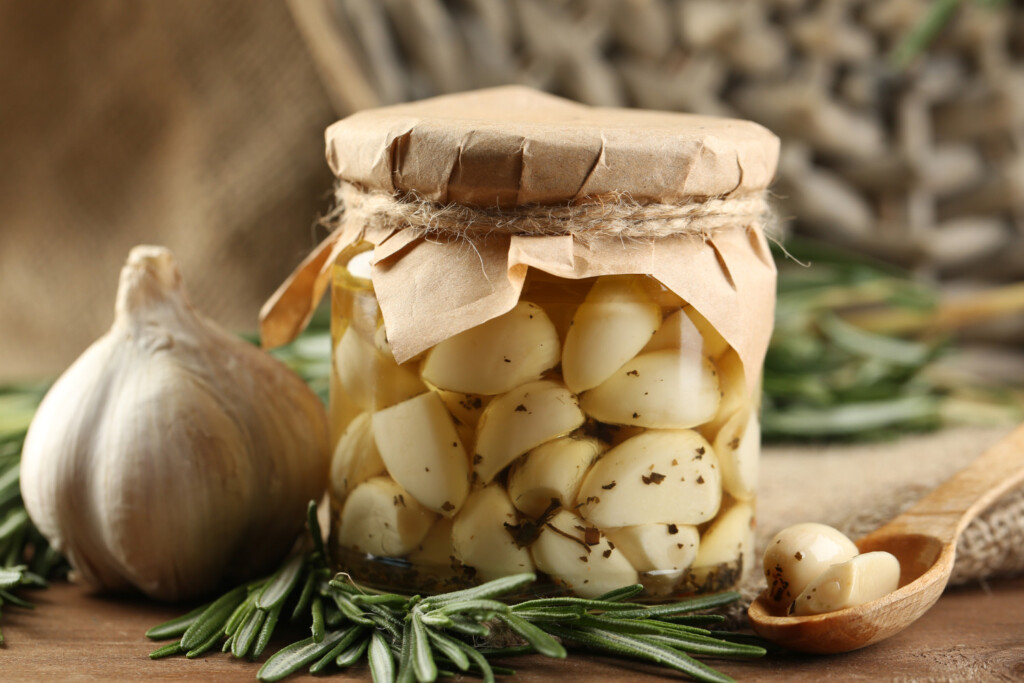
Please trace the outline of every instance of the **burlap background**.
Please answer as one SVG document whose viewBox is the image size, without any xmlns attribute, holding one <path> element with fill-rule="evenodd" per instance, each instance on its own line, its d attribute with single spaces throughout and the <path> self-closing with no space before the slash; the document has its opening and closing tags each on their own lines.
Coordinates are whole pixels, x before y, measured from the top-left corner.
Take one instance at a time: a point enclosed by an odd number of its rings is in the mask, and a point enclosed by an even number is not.
<svg viewBox="0 0 1024 683">
<path fill-rule="evenodd" d="M 285 3 L 277 0 L 168 1 L 94 0 L 83 2 L 0 0 L 0 380 L 56 375 L 110 325 L 118 272 L 131 246 L 144 242 L 164 244 L 174 250 L 198 307 L 234 330 L 255 330 L 259 305 L 319 239 L 310 226 L 318 213 L 328 208 L 331 177 L 323 155 L 323 129 L 336 118 Z"/>
</svg>

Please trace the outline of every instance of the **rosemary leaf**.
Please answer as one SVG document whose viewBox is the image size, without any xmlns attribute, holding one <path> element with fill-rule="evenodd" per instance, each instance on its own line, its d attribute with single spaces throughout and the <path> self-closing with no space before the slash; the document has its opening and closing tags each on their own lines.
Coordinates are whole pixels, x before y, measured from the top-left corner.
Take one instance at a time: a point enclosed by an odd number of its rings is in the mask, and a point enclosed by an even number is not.
<svg viewBox="0 0 1024 683">
<path fill-rule="evenodd" d="M 346 669 L 362 659 L 369 646 L 370 638 L 366 637 L 356 642 L 346 650 L 337 656 L 335 660 L 335 666 Z"/>
<path fill-rule="evenodd" d="M 437 667 L 432 654 L 430 640 L 427 634 L 427 630 L 422 621 L 421 614 L 415 611 L 411 613 L 410 641 L 404 646 L 411 651 L 412 667 L 418 681 L 422 683 L 431 683 L 437 679 Z"/>
<path fill-rule="evenodd" d="M 548 657 L 564 659 L 567 655 L 565 648 L 556 640 L 537 626 L 514 614 L 499 614 L 498 619 L 509 627 L 512 631 L 525 640 L 538 653 Z"/>
<path fill-rule="evenodd" d="M 467 656 L 474 668 L 478 670 L 484 683 L 494 683 L 495 679 L 493 670 L 486 658 L 473 647 L 460 641 L 455 641 Z"/>
<path fill-rule="evenodd" d="M 302 589 L 298 600 L 290 617 L 295 620 L 305 613 L 309 606 L 316 584 L 316 572 L 309 570 L 306 574 Z"/>
<path fill-rule="evenodd" d="M 537 578 L 531 573 L 524 573 L 501 578 L 473 587 L 449 593 L 428 597 L 420 603 L 421 610 L 425 611 L 459 601 L 466 600 L 487 599 L 506 595 L 531 584 Z"/>
<path fill-rule="evenodd" d="M 193 659 L 198 657 L 215 647 L 221 639 L 223 634 L 217 629 L 204 641 L 191 648 L 187 648 L 182 644 L 183 649 L 187 649 L 186 658 Z"/>
<path fill-rule="evenodd" d="M 643 637 L 603 631 L 591 628 L 563 628 L 550 625 L 545 627 L 552 634 L 581 644 L 593 649 L 616 655 L 646 660 L 672 668 L 687 674 L 700 681 L 707 683 L 733 683 L 733 679 L 703 664 L 683 653 L 678 652 L 671 648 L 651 641 Z"/>
<path fill-rule="evenodd" d="M 162 623 L 147 630 L 145 634 L 148 638 L 155 640 L 163 640 L 171 638 L 180 638 L 191 624 L 196 621 L 199 617 L 211 604 L 207 603 L 198 607 L 184 615 L 175 618 Z"/>
<path fill-rule="evenodd" d="M 370 670 L 374 683 L 392 683 L 395 679 L 395 663 L 390 649 L 383 636 L 377 631 L 373 631 L 371 635 L 368 657 Z"/>
<path fill-rule="evenodd" d="M 721 593 L 692 598 L 685 600 L 659 605 L 641 607 L 629 606 L 630 609 L 608 613 L 609 617 L 621 619 L 654 618 L 660 618 L 669 617 L 696 611 L 724 606 L 732 603 L 740 598 L 740 594 L 734 591 L 729 591 Z"/>
<path fill-rule="evenodd" d="M 470 663 L 468 658 L 464 651 L 460 648 L 458 643 L 451 638 L 443 634 L 432 629 L 427 629 L 426 632 L 433 645 L 461 671 L 468 670 Z M 532 653 L 532 647 L 525 648 Z"/>
<path fill-rule="evenodd" d="M 321 558 L 327 558 L 327 552 L 323 542 L 323 536 L 317 515 L 317 505 L 315 501 L 311 500 L 307 506 L 307 529 L 314 546 L 314 553 Z"/>
<path fill-rule="evenodd" d="M 246 597 L 246 586 L 238 586 L 210 604 L 196 620 L 189 625 L 181 640 L 182 647 L 187 651 L 191 651 L 207 642 L 213 636 L 219 637 L 228 618 L 238 605 Z"/>
<path fill-rule="evenodd" d="M 615 589 L 597 597 L 596 600 L 604 602 L 615 602 L 624 601 L 636 596 L 643 592 L 644 588 L 642 584 L 634 584 Z"/>
<path fill-rule="evenodd" d="M 560 607 L 524 609 L 520 610 L 513 606 L 510 613 L 532 622 L 547 621 L 563 622 L 578 620 L 584 616 L 585 612 L 582 608 L 570 606 Z"/>
<path fill-rule="evenodd" d="M 279 604 L 268 612 L 266 618 L 263 623 L 254 648 L 251 655 L 254 659 L 260 657 L 269 643 L 277 624 L 283 605 Z"/>
<path fill-rule="evenodd" d="M 17 566 L 13 567 L 0 568 L 0 590 L 17 586 L 21 583 L 23 567 Z"/>
<path fill-rule="evenodd" d="M 247 621 L 251 614 L 256 608 L 250 596 L 239 604 L 229 617 L 224 626 L 224 635 L 233 637 L 238 630 Z"/>
<path fill-rule="evenodd" d="M 495 600 L 485 599 L 470 599 L 449 602 L 426 613 L 428 615 L 450 615 L 458 613 L 469 615 L 483 615 L 482 621 L 493 617 L 491 615 L 509 613 L 510 607 L 506 604 Z"/>
<path fill-rule="evenodd" d="M 370 626 L 374 625 L 374 622 L 364 614 L 362 610 L 352 602 L 350 598 L 337 590 L 332 590 L 329 594 L 335 604 L 345 617 L 354 622 L 365 625 Z"/>
<path fill-rule="evenodd" d="M 0 588 L 0 602 L 27 609 L 35 609 L 35 605 L 22 599 L 6 590 Z"/>
<path fill-rule="evenodd" d="M 285 601 L 300 579 L 304 563 L 303 555 L 296 555 L 286 562 L 263 587 L 256 601 L 256 605 L 259 609 L 268 610 Z"/>
<path fill-rule="evenodd" d="M 370 619 L 376 626 L 388 632 L 394 640 L 400 640 L 403 627 L 402 621 L 389 611 L 377 605 L 366 605 L 371 614 Z"/>
<path fill-rule="evenodd" d="M 170 656 L 181 654 L 183 650 L 179 641 L 176 641 L 165 645 L 155 650 L 149 654 L 150 659 L 158 659 Z"/>
<path fill-rule="evenodd" d="M 648 641 L 662 644 L 692 654 L 701 654 L 719 657 L 762 657 L 767 653 L 764 648 L 752 645 L 727 642 L 719 639 L 696 635 L 666 635 L 653 634 L 645 636 Z"/>
<path fill-rule="evenodd" d="M 262 681 L 279 681 L 315 661 L 320 659 L 323 655 L 332 650 L 339 640 L 345 636 L 345 631 L 332 631 L 327 634 L 321 643 L 315 643 L 311 637 L 286 646 L 269 658 L 257 672 L 257 678 Z"/>
<path fill-rule="evenodd" d="M 248 656 L 261 630 L 268 613 L 258 608 L 253 608 L 245 622 L 234 635 L 231 650 L 232 655 L 237 658 L 243 658 Z"/>
<path fill-rule="evenodd" d="M 513 606 L 512 611 L 517 612 L 536 608 L 567 607 L 574 607 L 586 610 L 590 609 L 611 612 L 634 612 L 638 609 L 636 605 L 609 601 L 571 597 L 552 597 L 532 600 L 521 602 Z"/>
<path fill-rule="evenodd" d="M 354 625 L 342 631 L 343 635 L 338 641 L 335 646 L 317 661 L 310 666 L 309 673 L 316 674 L 322 672 L 332 663 L 349 650 L 365 633 L 365 627 L 358 625 Z"/>
</svg>

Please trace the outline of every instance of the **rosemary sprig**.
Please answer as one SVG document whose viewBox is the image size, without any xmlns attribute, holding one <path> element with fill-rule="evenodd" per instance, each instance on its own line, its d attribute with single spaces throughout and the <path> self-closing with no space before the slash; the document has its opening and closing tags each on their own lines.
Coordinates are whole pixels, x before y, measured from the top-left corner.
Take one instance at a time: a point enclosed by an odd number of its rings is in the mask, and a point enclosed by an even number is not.
<svg viewBox="0 0 1024 683">
<path fill-rule="evenodd" d="M 933 371 L 938 361 L 952 351 L 948 334 L 964 316 L 951 316 L 949 303 L 942 301 L 936 290 L 894 268 L 804 240 L 790 240 L 785 247 L 795 260 L 787 261 L 778 252 L 779 278 L 775 325 L 764 367 L 762 433 L 766 439 L 864 440 L 881 438 L 948 425 L 1014 419 L 1024 415 L 1022 397 L 1003 387 L 982 387 L 979 380 L 949 384 Z M 1024 291 L 1011 290 L 988 309 L 993 317 L 1024 308 Z M 967 411 L 959 408 L 965 401 L 976 408 Z"/>
<path fill-rule="evenodd" d="M 210 603 L 150 629 L 146 635 L 154 640 L 177 639 L 151 653 L 153 659 L 179 655 L 197 657 L 218 647 L 239 659 L 257 659 L 273 633 L 281 610 L 292 615 L 293 621 L 310 625 L 310 636 L 285 646 L 269 657 L 256 674 L 260 681 L 277 681 L 302 670 L 320 674 L 366 661 L 375 681 L 434 681 L 440 676 L 462 671 L 492 682 L 497 674 L 511 674 L 515 671 L 494 664 L 494 660 L 529 653 L 565 659 L 568 645 L 615 656 L 655 663 L 685 673 L 699 681 L 728 681 L 732 679 L 695 659 L 694 655 L 747 658 L 765 655 L 765 647 L 681 622 L 697 611 L 732 603 L 740 595 L 729 593 L 650 607 L 622 602 L 638 594 L 641 586 L 627 586 L 593 600 L 567 597 L 541 598 L 512 605 L 500 599 L 523 589 L 535 580 L 533 573 L 509 576 L 463 590 L 426 597 L 367 591 L 344 574 L 332 575 L 317 523 L 315 503 L 310 501 L 308 519 L 312 549 L 287 559 L 271 577 L 232 589 Z M 486 646 L 496 636 L 519 639 L 521 646 L 497 648 Z M 698 623 L 718 622 L 712 615 L 699 615 Z"/>
</svg>

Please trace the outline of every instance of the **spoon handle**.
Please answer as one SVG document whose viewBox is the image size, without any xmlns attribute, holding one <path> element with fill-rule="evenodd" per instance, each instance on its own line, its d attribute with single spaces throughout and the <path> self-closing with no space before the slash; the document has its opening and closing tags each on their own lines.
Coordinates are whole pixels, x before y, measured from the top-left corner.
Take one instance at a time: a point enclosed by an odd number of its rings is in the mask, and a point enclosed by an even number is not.
<svg viewBox="0 0 1024 683">
<path fill-rule="evenodd" d="M 1024 483 L 1024 425 L 1021 425 L 985 452 L 969 465 L 921 499 L 912 507 L 873 534 L 912 533 L 925 534 L 947 542 L 953 541 L 974 517 L 1003 494 Z"/>
</svg>

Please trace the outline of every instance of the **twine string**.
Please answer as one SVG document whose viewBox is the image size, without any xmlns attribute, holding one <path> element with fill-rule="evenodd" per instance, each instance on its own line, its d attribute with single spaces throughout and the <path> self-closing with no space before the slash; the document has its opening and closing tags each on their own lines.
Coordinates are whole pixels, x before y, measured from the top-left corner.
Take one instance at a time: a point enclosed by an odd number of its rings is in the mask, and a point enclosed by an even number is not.
<svg viewBox="0 0 1024 683">
<path fill-rule="evenodd" d="M 339 182 L 336 194 L 336 210 L 325 220 L 331 228 L 352 222 L 362 226 L 387 229 L 414 229 L 429 235 L 471 237 L 493 234 L 528 235 L 571 235 L 582 238 L 615 237 L 626 239 L 659 238 L 677 235 L 693 235 L 708 239 L 718 230 L 763 226 L 770 214 L 764 193 L 732 197 L 714 197 L 682 204 L 641 203 L 623 193 L 588 198 L 584 203 L 564 205 L 528 205 L 506 210 L 477 208 L 459 204 L 441 204 L 412 195 L 398 197 L 384 192 L 366 192 L 351 183 Z"/>
</svg>

